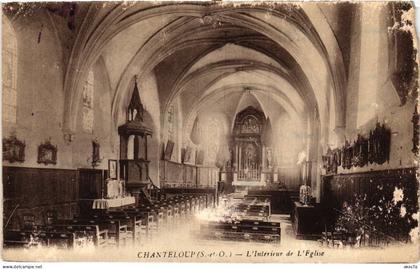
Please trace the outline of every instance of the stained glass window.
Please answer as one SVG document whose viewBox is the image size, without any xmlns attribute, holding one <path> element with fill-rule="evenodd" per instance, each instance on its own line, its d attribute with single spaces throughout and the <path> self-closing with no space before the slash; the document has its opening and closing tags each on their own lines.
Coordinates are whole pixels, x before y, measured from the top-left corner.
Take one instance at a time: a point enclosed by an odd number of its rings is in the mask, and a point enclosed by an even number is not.
<svg viewBox="0 0 420 269">
<path fill-rule="evenodd" d="M 17 43 L 15 34 L 13 29 L 7 19 L 3 15 L 2 40 L 2 75 L 3 97 L 3 121 L 11 123 L 16 123 L 17 105 L 17 88 L 16 84 L 17 74 Z"/>
<path fill-rule="evenodd" d="M 82 123 L 83 121 L 83 130 L 86 132 L 91 133 L 93 132 L 94 118 L 93 104 L 94 84 L 94 76 L 93 71 L 90 71 L 89 73 L 83 89 L 83 94 L 82 98 L 83 108 L 82 107 L 83 118 Z"/>
</svg>

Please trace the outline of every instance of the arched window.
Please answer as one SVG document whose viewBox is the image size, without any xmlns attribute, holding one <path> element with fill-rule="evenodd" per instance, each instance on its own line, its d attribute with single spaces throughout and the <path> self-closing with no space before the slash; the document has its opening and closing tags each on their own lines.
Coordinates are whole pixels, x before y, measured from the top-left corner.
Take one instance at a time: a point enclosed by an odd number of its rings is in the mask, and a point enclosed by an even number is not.
<svg viewBox="0 0 420 269">
<path fill-rule="evenodd" d="M 94 98 L 93 100 L 94 94 L 94 75 L 92 69 L 89 73 L 83 89 L 83 100 L 82 98 L 83 105 L 82 118 L 83 130 L 88 133 L 92 133 L 93 131 L 94 119 L 94 113 L 93 108 Z"/>
<path fill-rule="evenodd" d="M 3 121 L 14 124 L 16 123 L 17 113 L 17 46 L 17 42 L 15 34 L 13 29 L 9 21 L 3 16 L 2 23 L 3 21 L 2 30 L 2 68 L 3 112 Z"/>
</svg>

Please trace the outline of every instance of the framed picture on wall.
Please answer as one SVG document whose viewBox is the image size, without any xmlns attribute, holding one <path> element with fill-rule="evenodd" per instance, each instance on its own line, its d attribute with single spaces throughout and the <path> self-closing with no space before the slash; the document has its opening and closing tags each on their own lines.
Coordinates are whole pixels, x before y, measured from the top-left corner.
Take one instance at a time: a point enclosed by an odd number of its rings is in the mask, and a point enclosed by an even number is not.
<svg viewBox="0 0 420 269">
<path fill-rule="evenodd" d="M 171 160 L 173 150 L 174 146 L 174 142 L 170 140 L 168 140 L 165 150 L 164 155 L 164 159 L 167 160 Z"/>
<path fill-rule="evenodd" d="M 57 164 L 57 146 L 52 145 L 50 141 L 46 141 L 46 142 L 38 146 L 38 158 L 37 162 L 45 164 L 45 165 L 52 164 L 54 165 Z"/>
<path fill-rule="evenodd" d="M 16 162 L 24 162 L 25 160 L 25 143 L 19 140 L 14 136 L 13 135 L 9 138 L 4 138 L 3 141 L 3 160 L 7 160 L 11 163 Z"/>
<path fill-rule="evenodd" d="M 118 171 L 118 164 L 117 160 L 109 160 L 108 163 L 108 174 L 110 179 L 117 179 Z"/>
<path fill-rule="evenodd" d="M 193 150 L 193 148 L 189 146 L 188 145 L 185 151 L 184 159 L 184 163 L 191 164 L 192 164 Z"/>
</svg>

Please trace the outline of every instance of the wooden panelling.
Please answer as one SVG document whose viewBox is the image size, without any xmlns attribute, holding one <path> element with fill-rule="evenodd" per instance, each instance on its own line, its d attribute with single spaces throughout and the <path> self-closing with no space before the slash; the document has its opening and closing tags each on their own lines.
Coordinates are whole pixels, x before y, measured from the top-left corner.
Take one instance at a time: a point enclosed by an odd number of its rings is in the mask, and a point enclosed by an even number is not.
<svg viewBox="0 0 420 269">
<path fill-rule="evenodd" d="M 298 190 L 300 186 L 301 182 L 300 181 L 300 177 L 298 168 L 296 166 L 292 166 L 290 167 L 279 167 L 278 170 L 278 180 L 282 185 L 283 183 L 285 187 L 290 190 Z"/>
<path fill-rule="evenodd" d="M 3 167 L 3 186 L 4 208 L 4 221 L 7 222 L 12 215 L 7 228 L 17 228 L 19 225 L 19 219 L 22 214 L 30 213 L 35 215 L 38 222 L 42 222 L 46 211 L 56 211 L 59 218 L 71 218 L 75 215 L 79 214 L 80 208 L 80 200 L 101 198 L 102 194 L 102 180 L 104 171 L 91 169 L 70 170 L 64 169 L 40 168 L 8 167 Z"/>
<path fill-rule="evenodd" d="M 170 187 L 168 186 L 179 187 L 205 188 L 207 187 L 214 188 L 219 178 L 219 169 L 215 167 L 195 166 L 196 165 L 181 164 L 169 161 L 161 161 L 160 168 L 161 185 L 164 187 Z"/>
<path fill-rule="evenodd" d="M 197 170 L 195 166 L 189 165 L 183 165 L 183 175 L 184 181 L 187 186 L 196 186 L 197 182 Z"/>
<path fill-rule="evenodd" d="M 216 192 L 215 188 L 206 188 L 186 187 L 172 187 L 168 188 L 162 188 L 163 192 L 164 193 L 166 198 L 168 198 L 181 195 L 190 194 L 206 194 L 206 207 L 213 206 L 215 206 L 214 205 L 216 201 Z"/>
<path fill-rule="evenodd" d="M 359 173 L 349 174 L 343 174 L 323 177 L 322 182 L 322 202 L 329 203 L 333 203 L 332 206 L 340 206 L 345 201 L 353 201 L 355 194 L 366 194 L 369 196 L 380 190 L 384 193 L 388 195 L 394 191 L 395 187 L 402 188 L 404 189 L 404 195 L 414 198 L 417 196 L 417 189 L 418 183 L 415 176 L 415 169 L 400 169 Z"/>
<path fill-rule="evenodd" d="M 200 187 L 215 187 L 218 180 L 219 175 L 219 171 L 217 168 L 213 167 L 197 167 L 197 185 Z"/>
<path fill-rule="evenodd" d="M 181 184 L 184 182 L 183 179 L 183 171 L 182 164 L 176 163 L 169 161 L 162 161 L 160 162 L 164 162 L 164 169 L 165 181 Z"/>
<path fill-rule="evenodd" d="M 103 170 L 89 169 L 79 169 L 79 199 L 92 199 L 103 198 L 104 191 L 105 191 L 103 179 L 105 176 Z"/>
<path fill-rule="evenodd" d="M 406 169 L 399 169 L 380 171 L 375 171 L 360 173 L 326 176 L 322 178 L 321 198 L 321 202 L 326 211 L 330 210 L 328 214 L 333 216 L 336 209 L 341 209 L 344 201 L 352 203 L 355 199 L 355 195 L 361 195 L 366 194 L 368 206 L 377 204 L 380 199 L 392 200 L 395 188 L 402 189 L 407 208 L 418 208 L 418 198 L 417 194 L 418 186 L 418 182 L 416 178 L 416 172 L 414 168 L 408 168 Z M 334 221 L 332 217 L 330 221 Z"/>
<path fill-rule="evenodd" d="M 69 218 L 76 214 L 78 210 L 77 204 L 79 196 L 79 186 L 77 170 L 56 169 L 42 168 L 3 167 L 3 178 L 4 220 L 6 223 L 11 215 L 10 221 L 7 228 L 19 226 L 19 216 L 25 213 L 34 213 L 40 223 L 46 211 L 51 210 L 56 210 L 60 217 Z"/>
</svg>

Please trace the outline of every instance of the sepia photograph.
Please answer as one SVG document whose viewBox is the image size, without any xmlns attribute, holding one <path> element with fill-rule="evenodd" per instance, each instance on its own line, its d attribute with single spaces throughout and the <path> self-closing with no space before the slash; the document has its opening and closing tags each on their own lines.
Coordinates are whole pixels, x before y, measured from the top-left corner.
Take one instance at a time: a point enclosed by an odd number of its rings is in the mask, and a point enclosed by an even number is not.
<svg viewBox="0 0 420 269">
<path fill-rule="evenodd" d="M 419 173 L 420 135 L 418 93 L 418 51 L 414 3 L 406 1 L 295 2 L 291 1 L 139 1 L 27 2 L 2 2 L 1 38 L 2 42 L 2 206 L 1 259 L 12 265 L 18 262 L 117 262 L 157 263 L 303 263 L 393 263 L 416 264 L 420 258 L 419 219 Z"/>
</svg>

